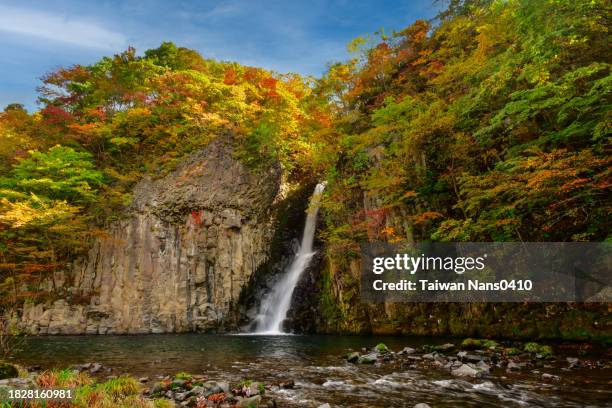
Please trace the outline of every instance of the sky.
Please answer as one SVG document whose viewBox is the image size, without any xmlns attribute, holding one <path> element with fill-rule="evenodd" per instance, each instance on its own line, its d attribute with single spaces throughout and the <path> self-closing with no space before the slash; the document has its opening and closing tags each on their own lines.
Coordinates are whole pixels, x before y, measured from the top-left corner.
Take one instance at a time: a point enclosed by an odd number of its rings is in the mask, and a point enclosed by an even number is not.
<svg viewBox="0 0 612 408">
<path fill-rule="evenodd" d="M 404 28 L 415 20 L 433 18 L 440 7 L 429 0 L 312 0 L 308 1 L 288 0 L 277 1 L 249 0 L 99 0 L 95 1 L 69 0 L 52 1 L 0 0 L 0 111 L 9 103 L 22 103 L 30 110 L 38 109 L 36 89 L 43 74 L 62 66 L 93 63 L 102 57 L 120 52 L 133 45 L 139 54 L 150 48 L 157 48 L 162 41 L 171 41 L 178 45 L 194 49 L 207 58 L 232 61 L 282 72 L 296 72 L 306 75 L 321 76 L 329 63 L 348 58 L 347 43 L 357 36 L 370 34 L 383 28 L 387 33 Z"/>
</svg>

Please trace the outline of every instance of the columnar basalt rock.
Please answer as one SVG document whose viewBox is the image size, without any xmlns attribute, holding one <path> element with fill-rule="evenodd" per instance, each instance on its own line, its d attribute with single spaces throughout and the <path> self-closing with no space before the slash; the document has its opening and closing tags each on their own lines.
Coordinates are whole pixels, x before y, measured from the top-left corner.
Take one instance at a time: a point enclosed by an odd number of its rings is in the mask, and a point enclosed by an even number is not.
<svg viewBox="0 0 612 408">
<path fill-rule="evenodd" d="M 275 221 L 274 204 L 279 198 L 281 174 L 279 166 L 254 171 L 233 158 L 231 143 L 219 140 L 210 144 L 207 148 L 190 156 L 171 174 L 156 180 L 144 179 L 135 187 L 133 203 L 125 218 L 112 225 L 105 236 L 97 239 L 86 258 L 77 261 L 63 274 L 58 274 L 54 279 L 59 299 L 42 304 L 25 303 L 20 326 L 33 334 L 112 333 L 150 333 L 200 331 L 222 331 L 236 327 L 237 303 L 240 293 L 256 269 L 268 259 Z"/>
</svg>

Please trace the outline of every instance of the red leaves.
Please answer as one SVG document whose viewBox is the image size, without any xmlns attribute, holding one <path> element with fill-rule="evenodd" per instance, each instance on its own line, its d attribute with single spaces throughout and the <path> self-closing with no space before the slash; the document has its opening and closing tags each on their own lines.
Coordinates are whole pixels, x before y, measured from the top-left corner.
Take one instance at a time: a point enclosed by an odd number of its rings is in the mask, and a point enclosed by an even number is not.
<svg viewBox="0 0 612 408">
<path fill-rule="evenodd" d="M 74 117 L 70 113 L 59 107 L 52 105 L 47 105 L 41 112 L 47 124 L 66 125 L 69 123 L 74 121 Z"/>
</svg>

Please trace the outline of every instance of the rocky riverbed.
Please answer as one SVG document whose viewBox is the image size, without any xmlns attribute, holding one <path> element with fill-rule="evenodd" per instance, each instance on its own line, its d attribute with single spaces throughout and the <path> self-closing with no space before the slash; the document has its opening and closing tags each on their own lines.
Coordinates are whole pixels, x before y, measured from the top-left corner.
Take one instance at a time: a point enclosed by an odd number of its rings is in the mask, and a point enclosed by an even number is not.
<svg viewBox="0 0 612 408">
<path fill-rule="evenodd" d="M 575 343 L 557 344 L 469 339 L 330 336 L 244 336 L 161 335 L 157 336 L 128 336 L 43 338 L 31 339 L 27 355 L 15 359 L 33 371 L 17 380 L 0 380 L 0 384 L 18 387 L 34 383 L 45 370 L 54 367 L 69 367 L 70 371 L 86 374 L 99 384 L 132 381 L 132 389 L 137 389 L 136 398 L 159 405 L 196 407 L 200 406 L 307 407 L 458 407 L 538 406 L 543 407 L 605 407 L 612 401 L 610 350 L 602 346 Z M 34 345 L 46 347 L 37 354 Z"/>
</svg>

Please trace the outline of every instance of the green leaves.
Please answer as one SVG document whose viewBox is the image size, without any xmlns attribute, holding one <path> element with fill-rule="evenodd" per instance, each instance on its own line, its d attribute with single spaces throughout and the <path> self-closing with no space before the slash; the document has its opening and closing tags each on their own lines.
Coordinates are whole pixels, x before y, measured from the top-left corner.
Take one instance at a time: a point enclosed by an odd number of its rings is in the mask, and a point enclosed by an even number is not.
<svg viewBox="0 0 612 408">
<path fill-rule="evenodd" d="M 84 152 L 78 152 L 71 148 L 57 145 L 44 153 L 37 151 L 29 151 L 29 157 L 18 162 L 13 168 L 11 174 L 12 178 L 11 182 L 17 190 L 34 194 L 53 200 L 65 200 L 77 204 L 86 204 L 94 200 L 96 191 L 105 182 L 102 173 L 95 169 L 91 154 Z"/>
</svg>

